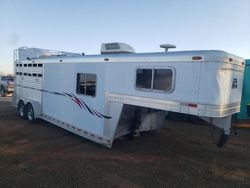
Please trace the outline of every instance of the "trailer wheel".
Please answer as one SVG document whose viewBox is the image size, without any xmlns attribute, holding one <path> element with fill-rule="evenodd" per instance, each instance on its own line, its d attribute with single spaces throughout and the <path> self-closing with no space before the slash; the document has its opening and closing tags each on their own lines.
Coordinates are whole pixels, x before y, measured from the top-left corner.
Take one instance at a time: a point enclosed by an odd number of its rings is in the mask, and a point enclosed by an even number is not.
<svg viewBox="0 0 250 188">
<path fill-rule="evenodd" d="M 26 117 L 26 112 L 25 105 L 23 101 L 19 101 L 17 109 L 19 117 L 22 119 L 25 119 Z"/>
<path fill-rule="evenodd" d="M 35 120 L 34 111 L 32 104 L 28 103 L 27 106 L 27 117 L 28 121 L 32 123 L 35 122 L 36 118 Z"/>
</svg>

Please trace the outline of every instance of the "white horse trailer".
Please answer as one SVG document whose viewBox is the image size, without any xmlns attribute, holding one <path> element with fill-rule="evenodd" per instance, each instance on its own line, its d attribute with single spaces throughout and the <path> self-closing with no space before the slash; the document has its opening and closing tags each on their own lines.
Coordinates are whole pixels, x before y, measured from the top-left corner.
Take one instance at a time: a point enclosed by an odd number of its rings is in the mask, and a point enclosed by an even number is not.
<svg viewBox="0 0 250 188">
<path fill-rule="evenodd" d="M 35 48 L 20 48 L 14 51 L 14 61 L 15 83 L 13 98 L 13 105 L 17 107 L 19 116 L 32 122 L 38 118 L 43 119 L 67 130 L 98 143 L 111 147 L 114 139 L 127 134 L 133 136 L 135 132 L 157 130 L 161 128 L 168 111 L 194 115 L 199 117 L 222 129 L 223 133 L 220 139 L 220 145 L 223 145 L 230 133 L 232 115 L 239 112 L 241 97 L 244 66 L 244 59 L 222 51 L 213 50 L 197 51 L 185 51 L 167 52 L 171 45 L 161 45 L 167 51 L 158 53 L 136 53 L 132 47 L 123 43 L 104 43 L 101 49 L 101 55 L 87 55 L 47 50 Z"/>
</svg>

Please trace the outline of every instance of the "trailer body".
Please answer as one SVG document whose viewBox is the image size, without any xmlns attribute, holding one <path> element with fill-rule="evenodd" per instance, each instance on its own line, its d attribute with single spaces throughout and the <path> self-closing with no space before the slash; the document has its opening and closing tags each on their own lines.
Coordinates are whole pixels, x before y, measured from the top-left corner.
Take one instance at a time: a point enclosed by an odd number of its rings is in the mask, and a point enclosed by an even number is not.
<svg viewBox="0 0 250 188">
<path fill-rule="evenodd" d="M 170 111 L 195 115 L 200 117 L 223 129 L 225 134 L 230 134 L 231 116 L 240 111 L 240 106 L 244 65 L 244 59 L 222 51 L 213 50 L 148 53 L 124 53 L 105 53 L 101 55 L 84 55 L 65 52 L 61 53 L 54 51 L 51 55 L 48 50 L 32 48 L 20 48 L 15 51 L 14 69 L 15 75 L 15 86 L 13 98 L 13 105 L 19 109 L 20 113 L 27 116 L 31 115 L 35 118 L 41 118 L 65 129 L 96 142 L 111 148 L 114 139 L 127 134 L 143 131 L 159 130 L 163 124 L 166 113 Z M 32 107 L 33 114 L 26 111 Z M 20 105 L 23 106 L 23 111 L 20 111 Z"/>
</svg>

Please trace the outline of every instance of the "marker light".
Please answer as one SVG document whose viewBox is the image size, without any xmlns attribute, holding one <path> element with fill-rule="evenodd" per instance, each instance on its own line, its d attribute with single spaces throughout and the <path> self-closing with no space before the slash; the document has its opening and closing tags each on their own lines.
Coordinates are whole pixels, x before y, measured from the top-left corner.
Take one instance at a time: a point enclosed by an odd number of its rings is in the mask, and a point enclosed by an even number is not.
<svg viewBox="0 0 250 188">
<path fill-rule="evenodd" d="M 192 60 L 201 60 L 203 58 L 200 56 L 194 56 L 193 55 Z"/>
</svg>

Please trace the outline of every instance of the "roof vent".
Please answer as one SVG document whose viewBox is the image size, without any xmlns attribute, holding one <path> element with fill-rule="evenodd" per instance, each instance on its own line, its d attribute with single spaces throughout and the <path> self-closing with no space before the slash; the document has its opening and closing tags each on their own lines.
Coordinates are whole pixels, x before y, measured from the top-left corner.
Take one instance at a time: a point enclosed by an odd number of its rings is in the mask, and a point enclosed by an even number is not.
<svg viewBox="0 0 250 188">
<path fill-rule="evenodd" d="M 135 53 L 135 51 L 133 47 L 127 44 L 120 42 L 113 42 L 111 43 L 102 43 L 101 48 L 101 54 L 109 54 L 126 53 Z"/>
<path fill-rule="evenodd" d="M 161 44 L 160 47 L 165 49 L 165 52 L 168 52 L 168 49 L 171 48 L 176 48 L 176 46 L 171 44 Z"/>
</svg>

